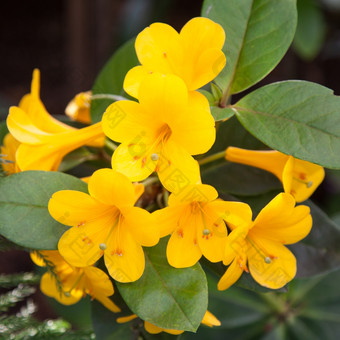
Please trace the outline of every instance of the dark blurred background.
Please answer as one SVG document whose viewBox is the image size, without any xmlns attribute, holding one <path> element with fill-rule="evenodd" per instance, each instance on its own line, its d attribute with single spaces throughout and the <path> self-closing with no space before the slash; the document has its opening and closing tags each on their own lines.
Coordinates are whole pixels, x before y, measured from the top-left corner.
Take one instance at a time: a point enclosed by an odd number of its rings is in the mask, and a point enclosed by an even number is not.
<svg viewBox="0 0 340 340">
<path fill-rule="evenodd" d="M 61 114 L 69 100 L 78 92 L 90 89 L 98 72 L 113 52 L 125 41 L 133 37 L 146 26 L 155 21 L 165 22 L 179 29 L 191 18 L 200 14 L 202 0 L 48 0 L 17 0 L 7 1 L 3 0 L 0 4 L 0 104 L 3 117 L 9 105 L 17 104 L 23 94 L 28 93 L 33 68 L 40 68 L 42 75 L 42 88 L 41 93 L 43 101 L 52 114 Z M 279 66 L 263 83 L 287 79 L 304 79 L 317 82 L 333 89 L 336 94 L 340 94 L 340 83 L 339 79 L 340 69 L 340 0 L 297 0 L 301 12 L 300 35 L 295 44 L 296 48 L 289 51 Z M 315 9 L 311 8 L 310 4 L 314 4 Z"/>
</svg>

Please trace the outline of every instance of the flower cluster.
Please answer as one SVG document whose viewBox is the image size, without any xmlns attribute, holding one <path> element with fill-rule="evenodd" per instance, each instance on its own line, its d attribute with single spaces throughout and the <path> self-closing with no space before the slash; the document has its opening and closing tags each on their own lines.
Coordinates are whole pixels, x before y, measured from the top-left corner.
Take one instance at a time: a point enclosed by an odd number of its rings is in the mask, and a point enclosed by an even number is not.
<svg viewBox="0 0 340 340">
<path fill-rule="evenodd" d="M 104 135 L 119 144 L 111 157 L 111 168 L 103 168 L 94 172 L 88 182 L 88 193 L 65 189 L 54 193 L 47 206 L 52 217 L 69 228 L 60 238 L 57 251 L 42 251 L 40 257 L 31 255 L 35 262 L 41 266 L 41 258 L 47 257 L 54 269 L 43 276 L 40 286 L 43 292 L 65 304 L 75 303 L 85 294 L 89 294 L 115 313 L 120 309 L 107 297 L 113 294 L 113 286 L 107 275 L 93 265 L 103 256 L 108 274 L 116 281 L 124 283 L 137 281 L 143 274 L 145 266 L 144 247 L 153 247 L 163 237 L 169 236 L 166 252 L 168 263 L 177 269 L 194 266 L 203 256 L 212 263 L 222 262 L 228 267 L 218 283 L 218 289 L 223 290 L 235 283 L 244 272 L 249 273 L 260 285 L 274 289 L 281 288 L 294 278 L 296 271 L 296 258 L 284 245 L 298 242 L 308 234 L 313 224 L 309 208 L 295 203 L 305 201 L 323 180 L 324 172 L 322 167 L 283 154 L 277 151 L 252 151 L 229 147 L 224 154 L 226 160 L 257 167 L 271 172 L 282 181 L 284 190 L 265 206 L 253 222 L 251 208 L 245 203 L 222 200 L 213 186 L 202 184 L 199 163 L 193 156 L 203 154 L 210 150 L 216 139 L 215 123 L 206 97 L 197 90 L 212 81 L 225 66 L 226 59 L 222 51 L 225 35 L 221 26 L 206 18 L 194 18 L 186 24 L 179 33 L 166 24 L 156 23 L 142 31 L 136 39 L 135 48 L 140 64 L 129 71 L 124 79 L 124 91 L 137 100 L 120 100 L 111 104 L 105 111 L 101 122 L 78 129 L 54 119 L 46 110 L 39 97 L 39 70 L 34 70 L 31 92 L 23 98 L 18 107 L 11 107 L 7 120 L 8 132 L 1 150 L 4 171 L 8 173 L 30 170 L 57 171 L 65 155 L 82 146 L 104 147 Z M 149 183 L 156 183 L 157 177 L 163 188 L 159 187 L 160 196 L 170 194 L 167 207 L 146 210 L 142 195 Z M 77 96 L 69 105 L 66 112 L 73 119 L 88 123 L 91 92 Z M 145 328 L 154 334 L 163 330 L 158 326 L 145 322 Z M 203 321 L 216 326 L 220 322 L 207 313 Z M 165 330 L 177 334 L 178 330 Z"/>
</svg>

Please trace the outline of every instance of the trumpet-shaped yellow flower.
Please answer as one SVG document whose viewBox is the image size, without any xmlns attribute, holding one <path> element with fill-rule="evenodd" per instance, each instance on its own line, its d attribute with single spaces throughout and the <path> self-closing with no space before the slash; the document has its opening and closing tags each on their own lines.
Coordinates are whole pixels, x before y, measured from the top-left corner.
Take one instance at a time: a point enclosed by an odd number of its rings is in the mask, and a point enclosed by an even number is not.
<svg viewBox="0 0 340 340">
<path fill-rule="evenodd" d="M 72 227 L 64 233 L 59 241 L 58 248 L 62 256 L 72 265 L 82 267 L 93 264 L 103 255 L 108 272 L 114 279 L 120 282 L 131 282 L 136 280 L 142 275 L 145 265 L 145 260 L 142 246 L 154 246 L 159 240 L 159 233 L 153 221 L 151 214 L 145 210 L 134 206 L 135 202 L 143 192 L 141 185 L 135 186 L 123 175 L 110 169 L 99 169 L 91 177 L 88 184 L 89 195 L 78 191 L 65 190 L 54 193 L 49 202 L 48 209 L 53 218 L 62 223 Z"/>
<path fill-rule="evenodd" d="M 189 21 L 182 29 L 180 33 L 167 24 L 159 23 L 155 23 L 144 29 L 136 38 L 135 47 L 138 59 L 142 65 L 133 68 L 128 72 L 124 81 L 124 88 L 126 92 L 134 97 L 139 98 L 139 86 L 141 82 L 149 73 L 156 72 L 163 74 L 173 74 L 178 76 L 183 79 L 186 84 L 189 91 L 193 91 L 203 86 L 212 80 L 218 75 L 225 65 L 226 61 L 225 55 L 221 50 L 224 44 L 225 36 L 223 28 L 218 24 L 206 18 L 198 17 Z"/>
<path fill-rule="evenodd" d="M 289 156 L 277 151 L 266 151 L 248 150 L 232 147 L 228 147 L 226 151 L 226 160 L 233 162 L 253 166 L 273 173 L 282 183 L 285 192 L 292 194 L 297 202 L 302 202 L 309 198 L 314 192 L 324 179 L 325 173 L 322 166 L 315 164 Z"/>
<path fill-rule="evenodd" d="M 312 220 L 309 207 L 303 205 L 295 206 L 295 199 L 289 194 L 285 193 L 281 193 L 270 202 L 262 210 L 252 223 L 252 213 L 250 207 L 246 204 L 238 202 L 228 202 L 228 209 L 235 212 L 235 205 L 239 211 L 240 221 L 227 220 L 228 225 L 232 231 L 228 236 L 223 263 L 226 265 L 230 265 L 227 270 L 218 283 L 218 289 L 223 290 L 228 288 L 235 283 L 244 271 L 249 272 L 256 281 L 261 285 L 269 288 L 276 289 L 280 288 L 293 279 L 296 273 L 296 260 L 293 254 L 283 245 L 296 243 L 305 237 L 309 232 L 312 226 Z"/>
<path fill-rule="evenodd" d="M 190 156 L 203 153 L 209 150 L 215 140 L 214 120 L 210 113 L 209 104 L 205 97 L 198 94 L 189 98 L 187 89 L 183 81 L 176 76 L 172 75 L 163 76 L 159 74 L 152 74 L 144 80 L 140 87 L 139 96 L 139 103 L 131 101 L 119 101 L 110 105 L 104 114 L 102 122 L 104 132 L 107 136 L 121 144 L 115 151 L 112 158 L 112 168 L 124 174 L 132 181 L 140 181 L 148 177 L 153 171 L 157 172 L 160 180 L 165 188 L 173 192 L 180 190 L 189 183 L 200 183 L 200 176 L 198 163 Z"/>
<path fill-rule="evenodd" d="M 96 299 L 112 312 L 119 312 L 120 308 L 112 302 L 108 296 L 114 295 L 114 288 L 109 278 L 101 269 L 91 266 L 82 268 L 78 268 L 71 265 L 64 260 L 58 251 L 39 251 L 39 253 L 31 252 L 31 258 L 36 265 L 45 267 L 47 263 L 49 267 L 53 266 L 53 272 L 47 272 L 42 276 L 40 284 L 41 291 L 46 295 L 54 298 L 59 302 L 65 305 L 70 305 L 75 303 L 88 294 L 92 299 Z"/>
<path fill-rule="evenodd" d="M 20 144 L 9 132 L 4 138 L 3 142 L 3 146 L 1 146 L 1 164 L 4 172 L 8 175 L 16 173 L 20 171 L 17 164 L 16 163 L 16 152 Z"/>
<path fill-rule="evenodd" d="M 144 321 L 144 327 L 147 332 L 151 334 L 158 334 L 162 332 L 165 332 L 169 334 L 176 335 L 182 334 L 184 331 L 180 330 L 168 329 L 161 328 L 147 321 Z M 221 323 L 212 313 L 207 310 L 201 322 L 203 324 L 209 327 L 218 326 L 222 325 L 221 324 Z M 137 318 L 138 316 L 134 314 L 132 314 L 132 315 L 124 317 L 117 318 L 117 322 L 119 323 L 123 323 L 128 322 Z"/>
<path fill-rule="evenodd" d="M 224 220 L 228 217 L 224 214 L 229 208 L 229 203 L 221 200 L 217 200 L 218 193 L 212 186 L 199 184 L 197 185 L 189 185 L 177 195 L 171 194 L 169 198 L 169 207 L 154 212 L 155 219 L 160 229 L 160 235 L 161 237 L 171 234 L 167 247 L 167 258 L 170 265 L 177 268 L 191 267 L 201 258 L 202 254 L 211 262 L 218 262 L 223 260 L 224 256 L 224 251 L 227 238 L 227 229 Z"/>
<path fill-rule="evenodd" d="M 82 92 L 76 95 L 70 102 L 67 106 L 65 110 L 66 115 L 72 119 L 72 120 L 87 124 L 91 123 L 90 111 L 91 99 L 92 92 L 90 91 L 86 91 L 88 92 Z"/>
<path fill-rule="evenodd" d="M 95 124 L 88 127 L 77 130 L 72 130 L 56 133 L 51 133 L 40 129 L 24 110 L 17 107 L 11 107 L 10 112 L 7 118 L 7 125 L 10 132 L 20 144 L 16 153 L 16 161 L 21 171 L 30 170 L 36 170 L 57 171 L 60 164 L 64 156 L 72 151 L 93 141 L 101 137 L 103 134 L 102 128 L 100 123 Z"/>
<path fill-rule="evenodd" d="M 11 107 L 10 112 L 7 118 L 7 125 L 10 132 L 13 136 L 20 144 L 16 153 L 16 162 L 21 171 L 30 170 L 49 170 L 56 171 L 63 157 L 68 153 L 84 145 L 103 146 L 104 136 L 100 123 L 79 130 L 60 122 L 51 116 L 46 110 L 40 99 L 40 74 L 38 70 L 34 70 L 32 83 L 31 92 L 23 97 L 19 104 L 19 107 Z"/>
</svg>

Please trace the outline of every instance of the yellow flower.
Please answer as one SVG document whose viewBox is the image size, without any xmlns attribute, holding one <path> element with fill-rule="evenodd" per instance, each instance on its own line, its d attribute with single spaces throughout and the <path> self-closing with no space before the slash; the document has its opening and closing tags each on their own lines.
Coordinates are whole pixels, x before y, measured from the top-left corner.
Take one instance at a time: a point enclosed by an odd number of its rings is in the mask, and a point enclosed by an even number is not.
<svg viewBox="0 0 340 340">
<path fill-rule="evenodd" d="M 218 24 L 206 18 L 198 17 L 190 20 L 182 29 L 180 34 L 170 26 L 162 23 L 155 23 L 144 29 L 136 38 L 135 47 L 138 59 L 142 65 L 133 68 L 128 72 L 124 81 L 124 88 L 127 93 L 136 98 L 139 98 L 139 86 L 144 77 L 150 73 L 157 72 L 164 74 L 173 74 L 178 76 L 183 79 L 186 84 L 189 91 L 193 91 L 203 86 L 212 80 L 218 75 L 225 65 L 226 61 L 224 54 L 221 50 L 224 44 L 225 36 L 223 28 Z"/>
<path fill-rule="evenodd" d="M 91 124 L 90 110 L 91 100 L 91 96 L 92 92 L 90 91 L 86 91 L 88 92 L 82 92 L 76 95 L 70 102 L 67 106 L 65 110 L 66 115 L 72 119 L 72 120 L 87 124 Z"/>
<path fill-rule="evenodd" d="M 302 202 L 309 198 L 314 192 L 323 180 L 325 175 L 324 169 L 319 165 L 295 158 L 277 151 L 262 151 L 248 150 L 232 147 L 228 147 L 226 151 L 226 160 L 233 162 L 253 166 L 273 173 L 283 184 L 284 191 L 293 195 L 297 203 L 298 202 Z"/>
<path fill-rule="evenodd" d="M 78 268 L 71 265 L 64 260 L 58 251 L 39 251 L 38 253 L 34 252 L 31 253 L 31 258 L 36 265 L 45 267 L 47 262 L 49 266 L 53 266 L 53 273 L 47 272 L 42 276 L 40 284 L 41 291 L 46 295 L 54 298 L 59 302 L 65 305 L 70 305 L 75 303 L 88 294 L 92 299 L 96 299 L 112 312 L 119 312 L 120 310 L 109 298 L 114 292 L 113 286 L 108 276 L 101 270 L 92 266 L 82 268 Z"/>
<path fill-rule="evenodd" d="M 21 143 L 16 153 L 16 162 L 21 171 L 30 170 L 46 170 L 57 171 L 63 157 L 68 153 L 84 145 L 102 146 L 104 141 L 103 131 L 100 123 L 81 129 L 76 129 L 60 122 L 51 116 L 46 110 L 39 97 L 40 82 L 39 80 L 40 74 L 38 70 L 34 70 L 31 91 L 31 93 L 24 96 L 20 102 L 18 107 L 11 107 L 7 120 L 8 129 L 15 139 Z"/>
<path fill-rule="evenodd" d="M 228 202 L 217 200 L 218 193 L 212 186 L 199 184 L 200 185 L 189 185 L 177 195 L 171 194 L 169 198 L 169 207 L 154 212 L 155 219 L 160 229 L 160 235 L 161 237 L 171 234 L 167 247 L 167 258 L 170 265 L 177 268 L 191 267 L 201 258 L 202 254 L 211 262 L 220 262 L 224 257 L 224 252 L 227 236 L 227 229 L 224 221 L 225 217 L 225 212 L 229 206 Z"/>
<path fill-rule="evenodd" d="M 189 98 L 187 89 L 183 81 L 176 76 L 172 75 L 163 76 L 159 74 L 154 74 L 144 79 L 139 92 L 139 103 L 131 101 L 119 101 L 110 105 L 104 114 L 102 122 L 104 132 L 107 136 L 121 144 L 115 151 L 112 158 L 112 168 L 124 174 L 132 181 L 140 181 L 148 177 L 153 171 L 157 172 L 160 180 L 165 188 L 173 192 L 180 190 L 188 184 L 200 182 L 199 164 L 190 156 L 204 153 L 209 150 L 215 140 L 214 120 L 210 113 L 209 104 L 205 97 L 197 93 Z"/>
<path fill-rule="evenodd" d="M 4 138 L 3 142 L 3 146 L 1 146 L 1 164 L 4 172 L 8 175 L 16 173 L 20 171 L 17 164 L 16 163 L 16 152 L 20 144 L 9 132 Z"/>
<path fill-rule="evenodd" d="M 89 195 L 78 191 L 65 190 L 54 193 L 49 202 L 48 209 L 53 218 L 62 223 L 73 227 L 64 233 L 59 241 L 58 248 L 62 256 L 72 265 L 82 267 L 93 264 L 103 255 L 109 274 L 116 280 L 120 282 L 131 282 L 136 280 L 142 275 L 145 265 L 145 260 L 142 246 L 153 246 L 159 242 L 159 233 L 154 223 L 151 214 L 140 208 L 132 206 L 143 192 L 141 185 L 135 186 L 123 175 L 110 169 L 99 169 L 91 177 L 88 184 Z"/>
<path fill-rule="evenodd" d="M 169 334 L 176 335 L 182 334 L 184 331 L 180 330 L 168 329 L 161 328 L 147 321 L 144 321 L 144 327 L 147 332 L 151 334 L 158 334 L 162 332 L 165 332 Z M 203 324 L 209 327 L 218 326 L 222 325 L 221 324 L 221 323 L 212 313 L 207 310 L 201 322 Z M 138 316 L 134 314 L 132 314 L 132 315 L 124 317 L 117 318 L 117 322 L 120 323 L 125 323 L 137 318 Z"/>
<path fill-rule="evenodd" d="M 233 218 L 237 213 L 240 220 L 226 218 L 228 225 L 232 231 L 228 236 L 223 264 L 230 265 L 227 270 L 218 283 L 218 289 L 223 290 L 228 288 L 235 283 L 244 271 L 248 272 L 248 268 L 251 275 L 260 285 L 274 289 L 280 288 L 293 279 L 296 273 L 296 260 L 293 254 L 283 245 L 296 243 L 305 237 L 309 233 L 312 226 L 312 220 L 309 207 L 303 205 L 295 206 L 295 200 L 290 194 L 282 193 L 278 195 L 264 207 L 252 223 L 252 213 L 250 207 L 246 204 L 238 202 L 228 202 L 227 217 L 229 210 L 233 212 Z"/>
</svg>

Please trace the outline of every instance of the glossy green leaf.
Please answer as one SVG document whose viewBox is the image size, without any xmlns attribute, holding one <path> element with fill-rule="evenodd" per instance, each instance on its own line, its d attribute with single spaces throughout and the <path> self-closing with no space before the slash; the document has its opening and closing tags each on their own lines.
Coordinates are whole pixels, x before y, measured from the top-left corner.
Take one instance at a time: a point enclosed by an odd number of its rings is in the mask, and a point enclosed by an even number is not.
<svg viewBox="0 0 340 340">
<path fill-rule="evenodd" d="M 312 201 L 308 200 L 302 204 L 310 206 L 313 222 L 312 230 L 308 236 L 300 242 L 290 247 L 297 258 L 297 263 L 298 269 L 297 276 L 302 277 L 306 277 L 326 272 L 340 267 L 340 250 L 339 246 L 340 242 L 340 227 L 333 222 L 322 210 L 315 205 Z"/>
<path fill-rule="evenodd" d="M 87 184 L 79 179 L 66 174 L 56 172 L 34 171 L 25 171 L 3 178 L 0 182 L 0 234 L 17 244 L 29 248 L 51 250 L 57 249 L 57 244 L 59 239 L 67 227 L 54 220 L 50 215 L 47 208 L 49 200 L 53 193 L 57 191 L 67 189 L 87 192 Z"/>
<path fill-rule="evenodd" d="M 228 107 L 224 108 L 221 108 L 217 106 L 211 106 L 210 109 L 211 109 L 211 113 L 215 120 L 216 121 L 223 121 L 233 116 L 235 113 L 232 109 Z"/>
<path fill-rule="evenodd" d="M 295 157 L 331 168 L 340 168 L 340 159 L 339 155 L 340 145 L 340 97 L 335 96 L 330 89 L 314 83 L 303 81 L 284 81 L 265 86 L 245 96 L 233 106 L 236 111 L 236 115 L 245 128 L 257 138 L 272 148 Z"/>
<path fill-rule="evenodd" d="M 319 4 L 314 0 L 297 0 L 298 18 L 298 23 L 293 43 L 293 47 L 300 57 L 306 60 L 310 60 L 316 57 L 316 56 L 320 51 L 322 47 L 325 37 L 326 33 L 326 25 L 322 10 Z"/>
<path fill-rule="evenodd" d="M 225 162 L 214 167 L 208 169 L 202 173 L 202 179 L 203 183 L 209 184 L 215 187 L 219 193 L 243 196 L 250 196 L 262 194 L 273 190 L 282 188 L 281 182 L 273 175 L 260 169 L 228 162 Z"/>
<path fill-rule="evenodd" d="M 65 172 L 89 160 L 92 160 L 96 158 L 96 155 L 92 154 L 87 148 L 83 147 L 78 149 L 77 149 L 66 155 L 63 159 L 58 169 L 58 171 L 63 172 Z"/>
<path fill-rule="evenodd" d="M 146 260 L 146 267 L 144 273 L 140 279 L 135 282 L 129 283 L 117 283 L 118 288 L 120 293 L 130 309 L 142 319 L 150 322 L 162 328 L 169 329 L 175 329 L 191 331 L 196 331 L 206 311 L 208 294 L 206 278 L 204 272 L 199 264 L 189 268 L 179 269 L 174 268 L 169 265 L 166 258 L 166 249 L 167 239 L 162 239 L 157 246 L 149 248 L 144 248 Z"/>
<path fill-rule="evenodd" d="M 248 88 L 256 83 L 268 74 L 279 62 L 285 54 L 293 39 L 297 21 L 296 0 L 230 0 L 226 1 L 216 0 L 205 0 L 202 9 L 202 16 L 207 17 L 222 25 L 226 34 L 226 41 L 223 50 L 226 53 L 227 63 L 225 67 L 215 80 L 215 81 L 226 93 L 231 94 L 240 92 Z"/>
<path fill-rule="evenodd" d="M 126 43 L 116 51 L 106 64 L 96 79 L 92 89 L 93 94 L 112 94 L 120 96 L 124 96 L 123 83 L 126 74 L 130 69 L 138 64 L 138 60 L 134 48 L 134 38 Z M 101 120 L 102 115 L 106 109 L 113 101 L 109 99 L 96 99 L 91 102 L 91 117 L 93 124 Z"/>
</svg>

